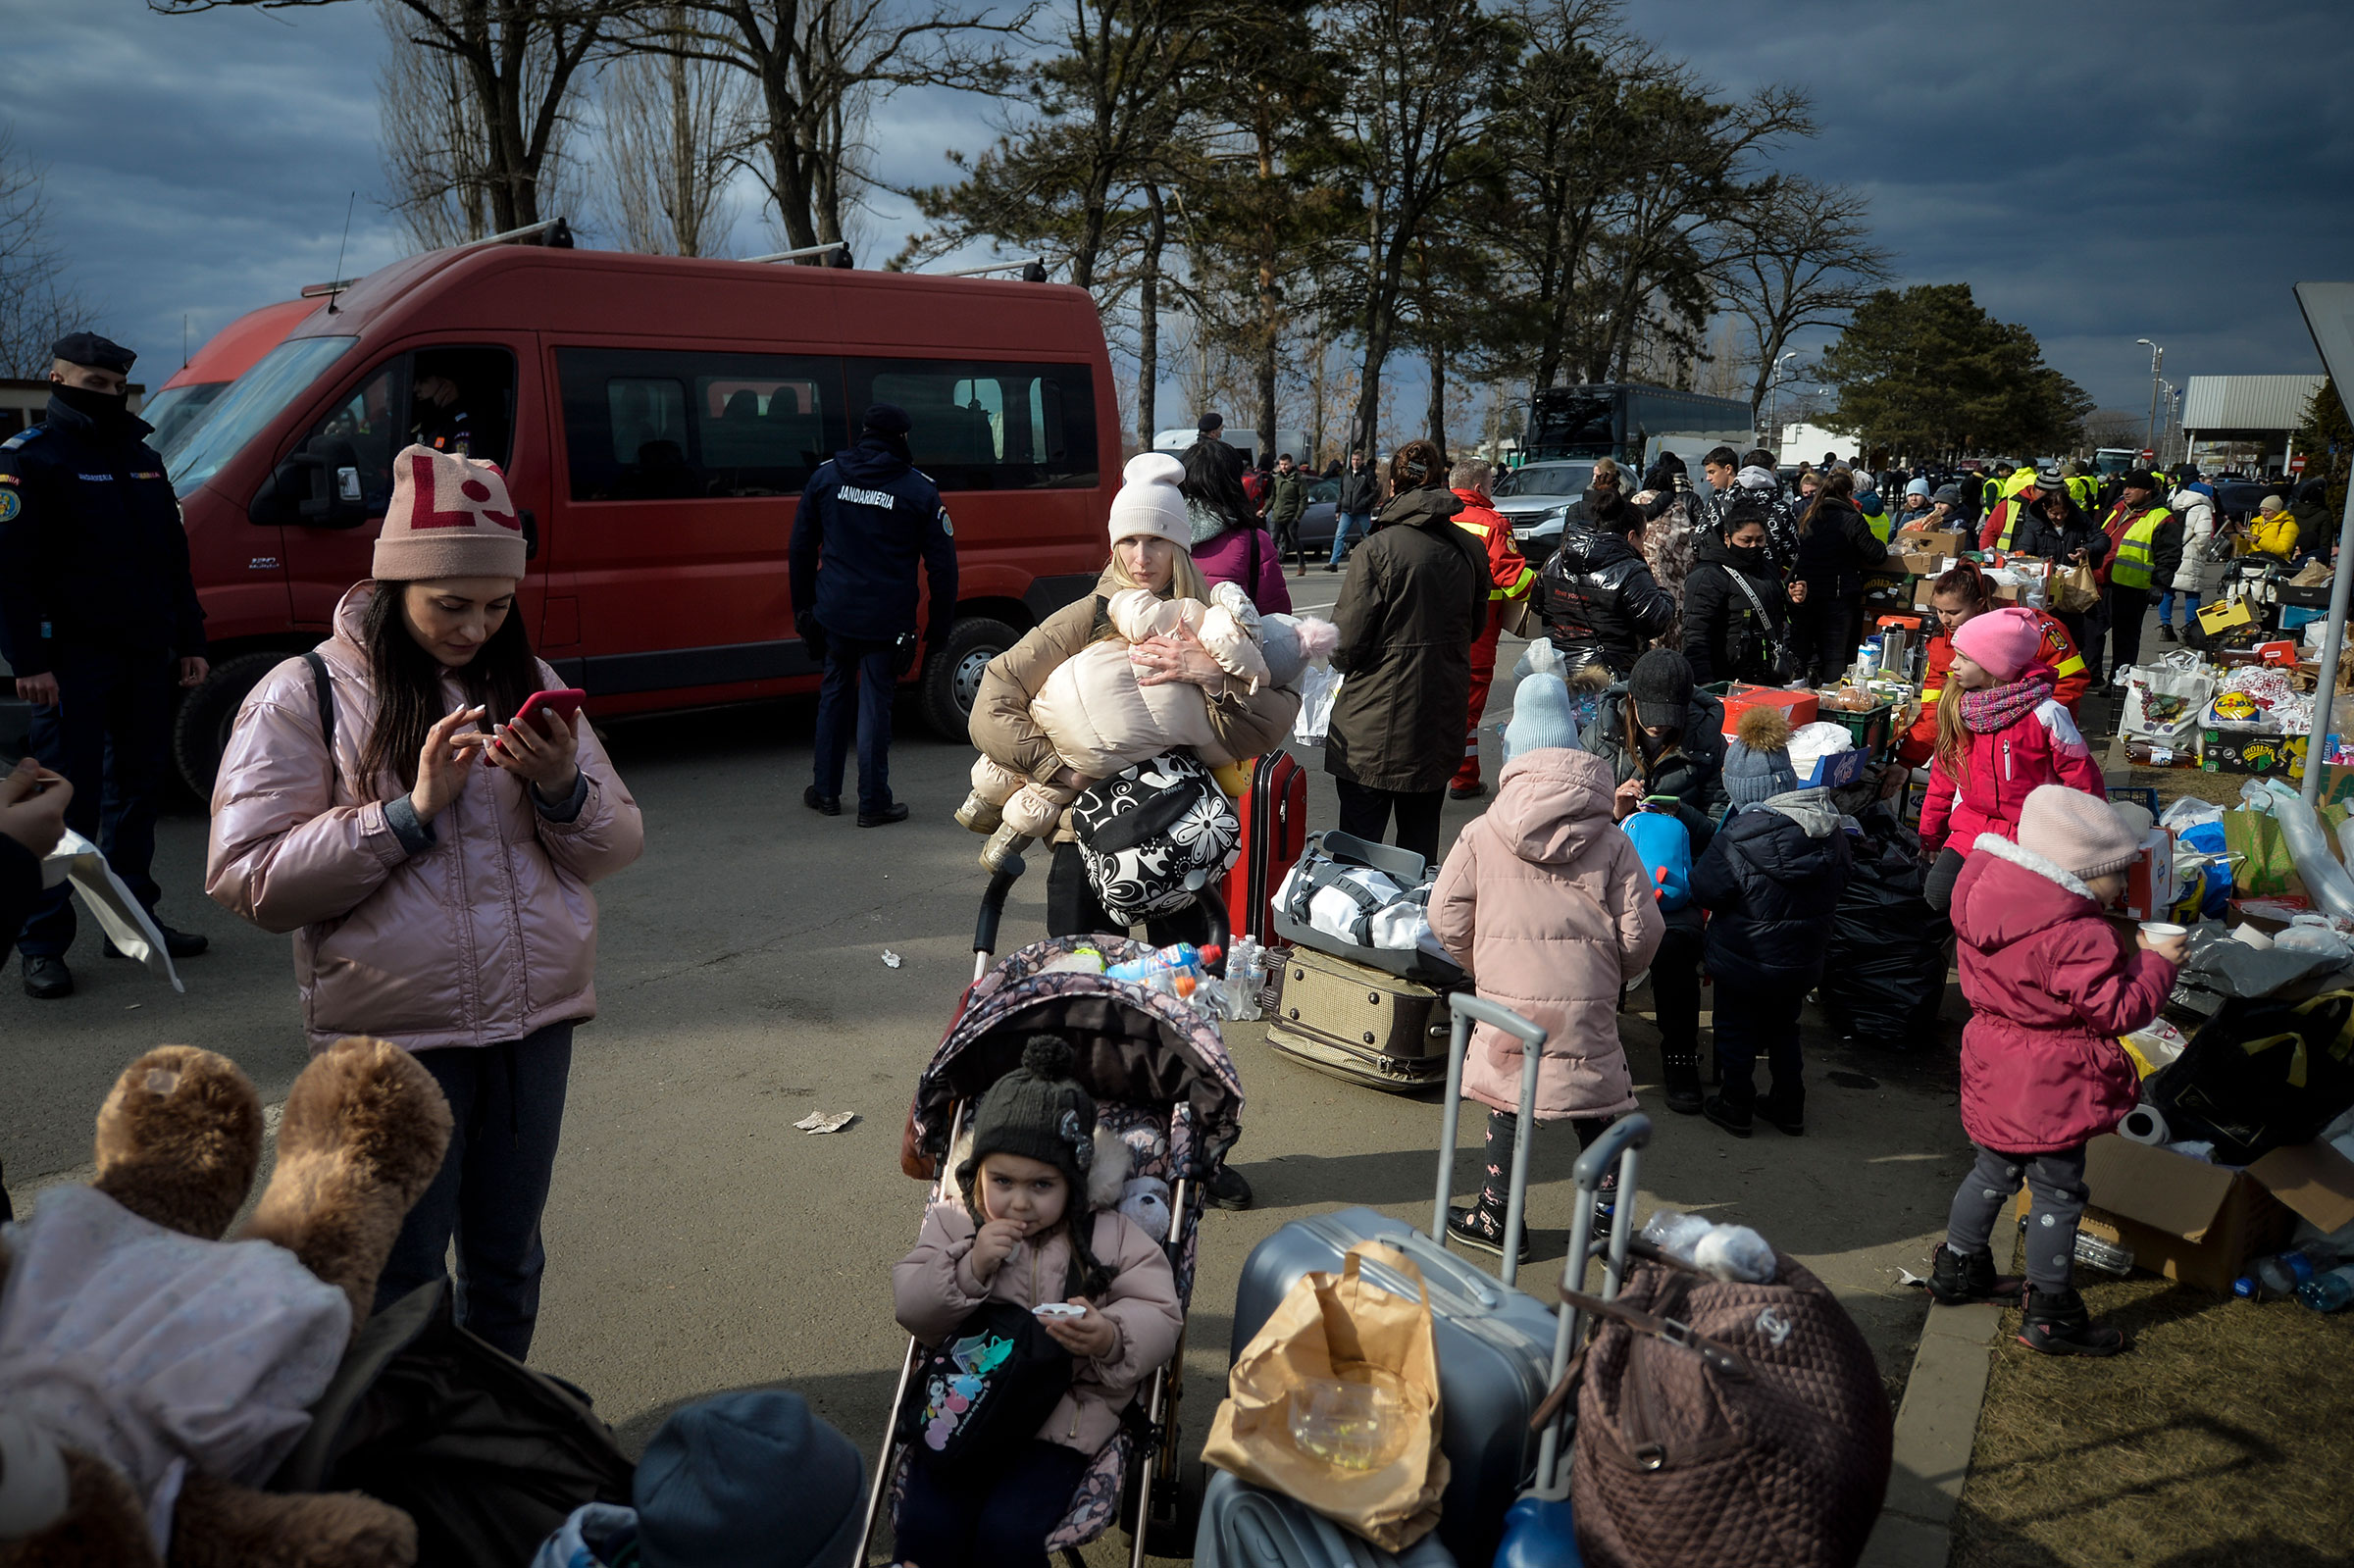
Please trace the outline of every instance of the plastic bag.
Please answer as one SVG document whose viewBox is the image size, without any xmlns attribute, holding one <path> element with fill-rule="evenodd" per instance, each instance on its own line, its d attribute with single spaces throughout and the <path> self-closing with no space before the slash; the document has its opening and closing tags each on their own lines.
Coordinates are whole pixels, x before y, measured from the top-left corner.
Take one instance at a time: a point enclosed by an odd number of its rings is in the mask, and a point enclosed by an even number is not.
<svg viewBox="0 0 2354 1568">
<path fill-rule="evenodd" d="M 1295 724 L 1294 736 L 1301 744 L 1320 746 L 1326 740 L 1334 700 L 1345 677 L 1327 666 L 1310 664 L 1303 672 L 1298 684 L 1302 699 Z"/>
<path fill-rule="evenodd" d="M 1786 747 L 1792 767 L 1803 778 L 1810 772 L 1814 763 L 1823 757 L 1845 753 L 1855 748 L 1855 737 L 1845 726 L 1817 720 L 1794 731 Z"/>
<path fill-rule="evenodd" d="M 1925 873 L 1912 839 L 1877 806 L 1865 816 L 1866 837 L 1855 841 L 1851 873 L 1834 913 L 1819 991 L 1829 1019 L 1842 1036 L 1868 1042 L 1904 1047 L 1932 1038 L 1946 983 L 1945 944 L 1951 926 L 1924 901 Z"/>
</svg>

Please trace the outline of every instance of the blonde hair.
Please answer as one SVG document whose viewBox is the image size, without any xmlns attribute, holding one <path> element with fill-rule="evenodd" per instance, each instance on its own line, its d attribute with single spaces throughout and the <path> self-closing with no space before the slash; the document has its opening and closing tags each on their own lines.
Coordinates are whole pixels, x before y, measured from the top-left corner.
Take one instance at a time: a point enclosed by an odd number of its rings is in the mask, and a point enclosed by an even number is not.
<svg viewBox="0 0 2354 1568">
<path fill-rule="evenodd" d="M 1173 548 L 1171 582 L 1166 589 L 1154 590 L 1135 580 L 1126 568 L 1117 550 L 1112 552 L 1108 565 L 1108 571 L 1116 589 L 1140 589 L 1158 592 L 1163 599 L 1189 599 L 1207 604 L 1211 593 L 1210 584 L 1190 552 L 1180 548 Z M 1116 638 L 1119 634 L 1098 612 L 1100 628 L 1094 641 Z"/>
<path fill-rule="evenodd" d="M 1959 784 L 1965 777 L 1969 752 L 1967 729 L 1962 716 L 1963 689 L 1949 668 L 1945 685 L 1940 695 L 1937 708 L 1935 756 L 1950 777 Z"/>
</svg>

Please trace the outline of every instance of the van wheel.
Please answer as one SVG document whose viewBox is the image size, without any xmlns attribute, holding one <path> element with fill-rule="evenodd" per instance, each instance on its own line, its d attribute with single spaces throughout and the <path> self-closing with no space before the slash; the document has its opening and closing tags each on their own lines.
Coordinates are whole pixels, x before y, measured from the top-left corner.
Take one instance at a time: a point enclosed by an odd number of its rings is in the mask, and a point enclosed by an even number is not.
<svg viewBox="0 0 2354 1568">
<path fill-rule="evenodd" d="M 282 651 L 243 654 L 214 666 L 202 683 L 187 693 L 178 709 L 173 730 L 173 755 L 181 779 L 199 800 L 209 801 L 222 757 L 243 700 L 268 673 L 291 655 Z"/>
<path fill-rule="evenodd" d="M 1019 635 L 1013 629 L 995 619 L 975 618 L 955 621 L 943 646 L 927 660 L 921 682 L 921 702 L 926 723 L 943 738 L 961 742 L 969 739 L 969 719 L 987 664 L 1013 646 Z"/>
</svg>

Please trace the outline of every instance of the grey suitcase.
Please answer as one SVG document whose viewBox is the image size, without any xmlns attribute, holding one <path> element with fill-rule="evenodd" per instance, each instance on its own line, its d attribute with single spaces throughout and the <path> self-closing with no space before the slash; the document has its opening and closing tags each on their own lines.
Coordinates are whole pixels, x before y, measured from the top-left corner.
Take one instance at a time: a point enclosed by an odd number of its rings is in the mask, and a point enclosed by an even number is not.
<svg viewBox="0 0 2354 1568">
<path fill-rule="evenodd" d="M 1198 1568 L 1460 1568 L 1434 1531 L 1397 1556 L 1387 1553 L 1288 1497 L 1244 1482 L 1230 1474 L 1212 1471 L 1204 1490 L 1193 1559 Z"/>
<path fill-rule="evenodd" d="M 1350 1247 L 1368 1239 L 1382 1240 L 1404 1252 L 1423 1274 L 1432 1306 L 1441 1381 L 1442 1446 L 1452 1466 L 1437 1533 L 1459 1563 L 1492 1562 L 1508 1508 L 1538 1473 L 1540 1449 L 1550 1475 L 1561 1436 L 1555 1427 L 1538 1439 L 1529 1425 L 1567 1358 L 1570 1322 L 1512 1285 L 1524 1216 L 1531 1138 L 1522 1137 L 1515 1148 L 1500 1280 L 1446 1250 L 1443 1240 L 1454 1169 L 1463 1062 L 1473 1021 L 1485 1021 L 1519 1036 L 1525 1043 L 1521 1102 L 1523 1122 L 1532 1120 L 1544 1030 L 1492 1003 L 1458 992 L 1448 999 L 1454 1017 L 1431 1232 L 1427 1234 L 1369 1207 L 1353 1207 L 1289 1223 L 1254 1247 L 1244 1265 L 1235 1307 L 1230 1356 L 1237 1359 L 1298 1279 L 1309 1272 L 1339 1273 Z M 1615 1122 L 1577 1162 L 1580 1190 L 1569 1256 L 1590 1255 L 1593 1190 L 1611 1165 L 1618 1166 L 1627 1223 L 1613 1228 L 1604 1295 L 1614 1295 L 1623 1270 L 1636 1175 L 1634 1151 L 1647 1140 L 1652 1124 L 1638 1113 Z M 1366 1258 L 1359 1277 L 1403 1296 L 1415 1290 L 1404 1275 Z"/>
<path fill-rule="evenodd" d="M 1408 1091 L 1440 1082 L 1444 1077 L 1449 1034 L 1443 996 L 1433 987 L 1348 959 L 1296 945 L 1281 963 L 1282 986 L 1265 1037 L 1270 1047 L 1322 1072 L 1390 1091 Z"/>
</svg>

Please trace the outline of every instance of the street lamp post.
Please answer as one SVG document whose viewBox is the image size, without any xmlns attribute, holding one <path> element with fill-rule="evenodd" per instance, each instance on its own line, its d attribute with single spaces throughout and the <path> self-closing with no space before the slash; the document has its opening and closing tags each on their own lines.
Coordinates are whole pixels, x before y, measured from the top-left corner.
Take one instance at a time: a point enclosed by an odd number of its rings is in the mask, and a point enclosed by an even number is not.
<svg viewBox="0 0 2354 1568">
<path fill-rule="evenodd" d="M 1778 450 L 1779 441 L 1778 419 L 1778 387 L 1783 375 L 1783 368 L 1790 360 L 1800 357 L 1799 351 L 1790 351 L 1779 356 L 1775 362 L 1769 379 L 1768 429 L 1760 444 Z"/>
<path fill-rule="evenodd" d="M 2149 338 L 2135 339 L 2137 344 L 2152 347 L 2151 377 L 2152 386 L 2148 430 L 2144 445 L 2152 451 L 2154 461 L 2157 447 L 2157 422 L 2160 393 L 2160 372 L 2164 349 Z"/>
</svg>

